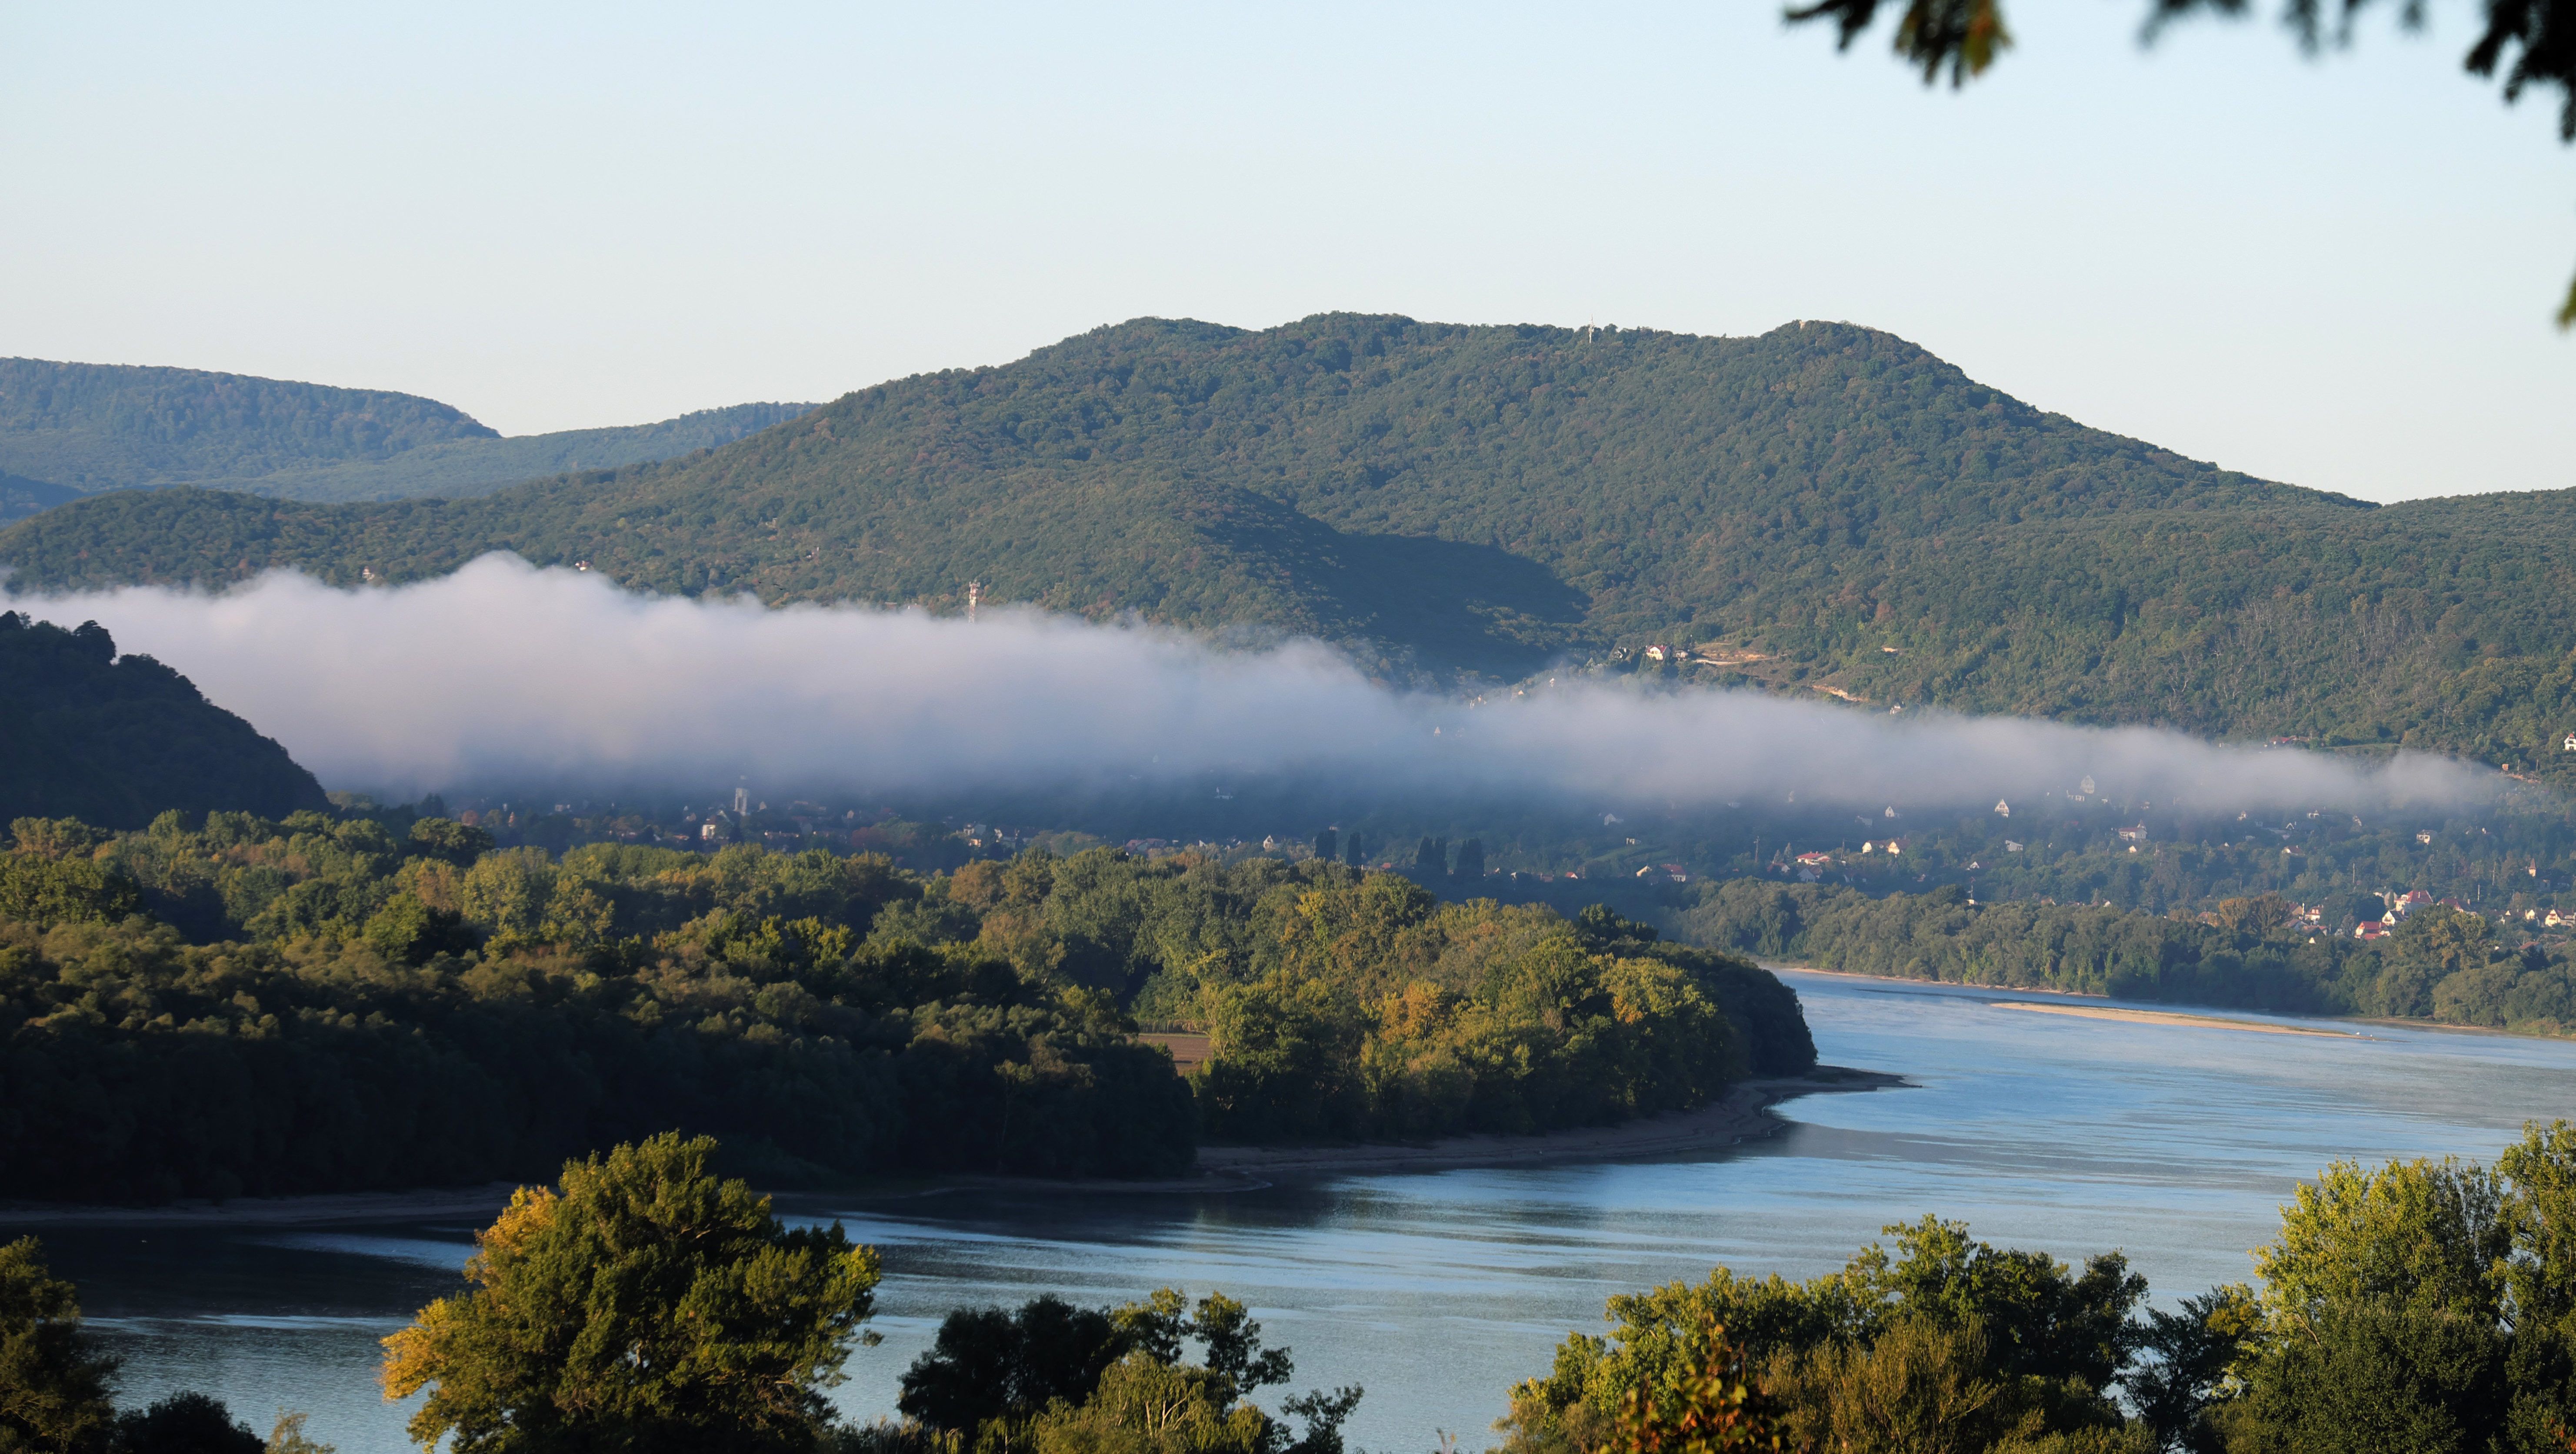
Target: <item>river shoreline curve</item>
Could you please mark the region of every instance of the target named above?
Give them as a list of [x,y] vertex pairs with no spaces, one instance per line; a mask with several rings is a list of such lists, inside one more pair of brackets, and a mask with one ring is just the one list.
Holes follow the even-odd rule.
[[[1293,1147],[1201,1146],[1194,1175],[1144,1180],[1048,1179],[993,1176],[904,1177],[822,1189],[782,1189],[774,1194],[781,1210],[794,1216],[838,1201],[929,1197],[955,1191],[1009,1189],[1130,1195],[1251,1191],[1276,1182],[1343,1175],[1654,1159],[1707,1152],[1775,1134],[1789,1125],[1772,1108],[1805,1094],[1857,1092],[1908,1086],[1901,1075],[1822,1065],[1809,1075],[1742,1082],[1708,1106],[1608,1126],[1584,1127],[1526,1136],[1467,1135],[1414,1144],[1358,1144]],[[516,1183],[499,1182],[473,1187],[181,1202],[152,1207],[0,1201],[0,1229],[14,1231],[72,1225],[287,1226],[387,1222],[454,1217],[486,1223],[507,1205]]]
[[1537,1166],[1656,1158],[1719,1150],[1744,1140],[1774,1135],[1790,1123],[1772,1112],[1779,1103],[1806,1094],[1859,1092],[1910,1086],[1901,1075],[1821,1065],[1807,1075],[1746,1081],[1706,1106],[1607,1126],[1583,1127],[1525,1136],[1467,1135],[1408,1145],[1370,1144],[1298,1147],[1202,1145],[1198,1163],[1203,1175],[1270,1178],[1476,1168]]

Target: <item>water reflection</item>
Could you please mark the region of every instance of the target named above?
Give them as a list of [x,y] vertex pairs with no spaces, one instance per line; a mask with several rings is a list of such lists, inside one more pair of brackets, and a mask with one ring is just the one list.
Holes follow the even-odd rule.
[[[1226,1195],[1095,1196],[988,1192],[886,1200],[789,1200],[795,1215],[839,1218],[886,1253],[879,1347],[858,1353],[839,1402],[861,1417],[890,1411],[896,1378],[950,1307],[1056,1292],[1101,1303],[1164,1285],[1224,1289],[1253,1303],[1272,1340],[1298,1349],[1298,1386],[1361,1383],[1371,1391],[1350,1431],[1371,1450],[1429,1450],[1443,1428],[1478,1448],[1512,1381],[1542,1371],[1566,1329],[1596,1329],[1604,1297],[1724,1264],[1803,1277],[1837,1266],[1884,1223],[1929,1211],[1969,1220],[1982,1237],[2071,1256],[2123,1247],[2167,1299],[2248,1275],[2246,1250],[2265,1239],[2293,1182],[2336,1156],[2490,1155],[2528,1118],[2568,1114],[2576,1044],[2400,1029],[2326,1038],[2112,1022],[1996,1008],[2003,996],[1960,989],[1794,975],[1827,1060],[1906,1073],[1917,1089],[1793,1101],[1787,1134],[1719,1156],[1612,1165],[1372,1176]],[[129,1361],[128,1398],[208,1386],[262,1427],[280,1406],[312,1410],[312,1431],[350,1454],[402,1449],[402,1412],[374,1396],[376,1341],[447,1289],[471,1242],[467,1224],[315,1229],[45,1228],[52,1255]]]

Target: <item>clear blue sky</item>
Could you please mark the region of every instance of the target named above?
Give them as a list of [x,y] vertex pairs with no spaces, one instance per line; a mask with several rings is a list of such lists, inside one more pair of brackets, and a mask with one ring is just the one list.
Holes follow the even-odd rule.
[[1873,35],[1847,57],[1761,0],[1674,5],[912,6],[807,5],[5,5],[0,24],[0,353],[218,369],[428,393],[512,433],[645,420],[746,399],[816,399],[919,370],[1002,361],[1089,326],[1152,313],[1259,327],[1333,308],[1472,322],[1609,322],[1732,335],[1815,317],[1895,330],[2036,405],[2268,477],[2380,498],[2576,485],[2576,343],[2548,323],[2576,260],[2576,155],[2556,145],[2550,96],[2510,109],[2458,70],[2473,7],[2439,0],[2431,36],[2411,39],[2377,16],[2356,52],[2306,63],[2270,21],[2189,24],[2145,52],[2135,42],[2144,0],[2018,0],[2019,50],[1966,94],[1924,90]]

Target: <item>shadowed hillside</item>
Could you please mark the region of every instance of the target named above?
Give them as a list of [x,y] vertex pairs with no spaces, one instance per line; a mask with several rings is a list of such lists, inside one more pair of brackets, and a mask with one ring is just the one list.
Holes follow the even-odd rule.
[[0,823],[20,818],[75,818],[109,828],[140,829],[163,811],[245,810],[272,816],[329,806],[320,784],[277,744],[239,717],[207,702],[187,678],[147,656],[117,656],[111,636],[94,622],[71,630],[0,612]]

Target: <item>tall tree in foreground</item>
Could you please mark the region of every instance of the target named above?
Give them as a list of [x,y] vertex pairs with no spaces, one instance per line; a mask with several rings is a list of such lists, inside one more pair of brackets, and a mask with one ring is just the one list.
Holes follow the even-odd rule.
[[[221,1401],[200,1391],[181,1391],[159,1400],[144,1409],[126,1411],[117,1417],[110,1454],[266,1454],[269,1447],[250,1427],[237,1421]],[[300,1438],[300,1422],[293,1427]]]
[[0,1247],[0,1451],[88,1451],[104,1448],[115,1416],[107,1394],[116,1361],[98,1350],[83,1329],[73,1284],[51,1276],[36,1238],[26,1237]]
[[[933,1346],[904,1373],[899,1407],[910,1424],[873,1430],[879,1449],[909,1448],[925,1437],[942,1447],[996,1454],[1343,1454],[1341,1426],[1363,1396],[1358,1386],[1283,1399],[1281,1410],[1305,1424],[1301,1433],[1248,1402],[1255,1389],[1286,1382],[1294,1370],[1289,1349],[1263,1347],[1260,1326],[1243,1303],[1213,1292],[1192,1306],[1178,1289],[1163,1288],[1143,1300],[1115,1308],[1083,1309],[1047,1294],[1011,1312],[997,1307],[954,1311],[943,1322]],[[1185,1361],[1185,1344],[1195,1341],[1203,1349],[1201,1362]]]
[[880,1270],[875,1250],[852,1244],[841,1229],[788,1229],[746,1184],[709,1173],[715,1141],[668,1134],[564,1166],[560,1190],[521,1188],[465,1268],[474,1290],[429,1304],[412,1326],[385,1340],[384,1389],[389,1399],[430,1391],[408,1431],[426,1449],[446,1438],[455,1454],[550,1454],[554,1451],[779,1451],[811,1449],[827,1424],[824,1398],[869,1313]]
[[1969,1238],[1965,1224],[1928,1218],[1885,1228],[1896,1248],[1866,1247],[1840,1271],[1801,1283],[1716,1269],[1708,1280],[1610,1299],[1613,1337],[1568,1336],[1550,1373],[1513,1389],[1502,1454],[1690,1454],[1728,1448],[1938,1451],[2144,1451],[2110,1395],[2137,1344],[2133,1319],[2148,1289],[2116,1251],[2089,1258],[2080,1272],[2039,1252],[2002,1248]]

